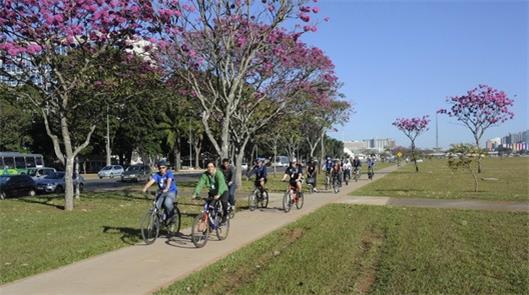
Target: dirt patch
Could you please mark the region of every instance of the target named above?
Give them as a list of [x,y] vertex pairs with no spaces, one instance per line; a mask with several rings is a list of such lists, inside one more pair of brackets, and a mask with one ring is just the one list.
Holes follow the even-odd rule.
[[304,229],[302,228],[294,228],[288,230],[285,235],[286,235],[290,244],[296,241],[302,237],[304,233]]
[[362,250],[360,254],[361,259],[358,264],[359,266],[359,275],[355,284],[355,291],[361,294],[365,294],[369,292],[376,280],[376,271],[379,263],[380,255],[379,251],[385,237],[379,232],[373,229],[368,229],[362,234],[361,245]]

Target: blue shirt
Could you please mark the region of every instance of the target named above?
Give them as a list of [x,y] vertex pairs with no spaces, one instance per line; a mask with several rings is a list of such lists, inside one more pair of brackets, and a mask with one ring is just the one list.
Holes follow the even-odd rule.
[[255,166],[252,174],[255,174],[256,176],[256,180],[260,179],[261,178],[267,178],[267,170],[265,166],[259,167]]
[[173,172],[171,170],[167,170],[166,174],[164,175],[163,175],[159,172],[156,173],[152,175],[151,179],[157,183],[159,190],[164,190],[166,185],[167,179],[171,179],[171,183],[170,187],[168,191],[171,192],[177,192],[176,182],[175,181]]
[[325,169],[326,171],[330,171],[332,168],[334,164],[333,163],[331,160],[327,160],[325,163]]

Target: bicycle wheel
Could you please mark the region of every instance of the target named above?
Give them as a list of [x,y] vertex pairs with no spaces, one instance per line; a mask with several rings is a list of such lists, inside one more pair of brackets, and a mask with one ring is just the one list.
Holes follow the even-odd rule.
[[257,195],[259,192],[259,190],[257,188],[253,193],[249,195],[248,199],[248,203],[249,209],[250,211],[254,211],[256,209],[257,205]]
[[291,195],[289,191],[286,191],[283,198],[283,210],[287,213],[289,212],[292,206],[292,202]]
[[303,192],[299,192],[301,193],[298,193],[298,198],[296,203],[296,207],[297,209],[301,209],[303,207],[304,203],[304,196]]
[[174,210],[174,214],[171,219],[166,228],[167,229],[168,237],[170,238],[176,236],[179,232],[181,224],[181,214],[179,209],[175,205]]
[[267,190],[266,189],[262,191],[260,204],[262,208],[267,208],[269,201],[269,195]]
[[142,219],[140,227],[141,227],[141,234],[144,241],[146,245],[152,244],[157,238],[159,234],[160,224],[159,218],[155,211],[151,209]]
[[216,235],[218,239],[219,240],[223,240],[227,238],[229,232],[230,226],[230,219],[228,218],[224,224],[220,224],[220,217],[219,215],[219,220],[217,220],[218,224],[219,224],[216,229]]
[[333,187],[334,193],[338,193],[339,191],[339,187],[338,182],[339,181],[335,180],[333,182]]
[[191,233],[191,240],[195,247],[200,248],[204,247],[208,241],[209,235],[209,226],[208,217],[207,213],[201,213],[196,216],[193,222]]

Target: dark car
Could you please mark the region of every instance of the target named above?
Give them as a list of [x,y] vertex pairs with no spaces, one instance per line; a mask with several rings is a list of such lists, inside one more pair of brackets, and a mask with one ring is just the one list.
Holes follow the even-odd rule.
[[0,178],[0,199],[4,199],[10,196],[34,196],[36,193],[36,185],[34,181],[30,176],[26,175],[2,175]]
[[121,176],[121,181],[125,182],[130,181],[138,182],[139,181],[145,181],[149,179],[151,175],[152,171],[148,165],[134,165],[130,166],[125,170]]

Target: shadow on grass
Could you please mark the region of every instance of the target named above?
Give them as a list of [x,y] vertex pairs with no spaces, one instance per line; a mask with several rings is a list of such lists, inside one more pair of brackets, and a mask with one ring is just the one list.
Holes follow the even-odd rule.
[[103,227],[103,233],[119,233],[123,235],[120,238],[123,242],[130,245],[134,245],[138,243],[138,242],[142,240],[141,231],[139,228],[122,227],[104,226]]
[[18,200],[22,201],[23,202],[36,204],[48,206],[58,208],[56,209],[64,210],[64,205],[59,205],[51,203],[51,201],[55,199],[59,199],[61,197],[55,196],[50,196],[46,197],[38,196],[40,197],[35,197],[19,198]]

